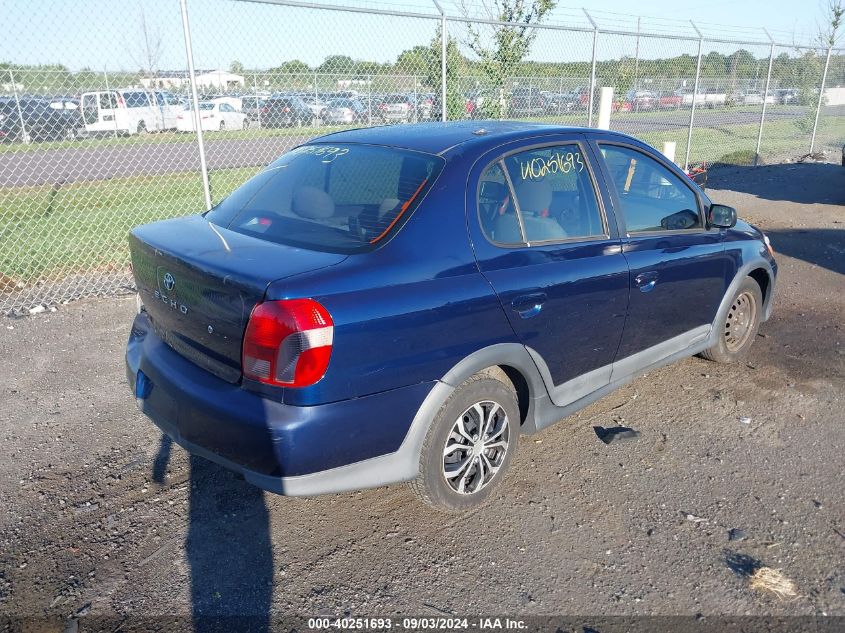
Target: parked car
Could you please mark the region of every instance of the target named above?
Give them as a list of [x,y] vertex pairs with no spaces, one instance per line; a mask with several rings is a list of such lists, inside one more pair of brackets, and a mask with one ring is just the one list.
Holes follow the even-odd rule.
[[570,112],[574,110],[578,104],[578,99],[574,97],[571,93],[565,92],[559,93],[553,92],[543,93],[546,105],[546,113],[551,114],[562,114]]
[[177,128],[177,119],[184,107],[181,99],[169,92],[163,91],[156,91],[152,93],[158,113],[157,129],[172,130]]
[[59,96],[48,98],[48,104],[51,109],[64,111],[64,115],[67,119],[74,138],[85,136],[84,122],[82,117],[80,101],[77,97]]
[[130,135],[154,131],[161,128],[160,117],[155,104],[155,97],[150,92],[139,89],[121,89],[119,90],[83,92],[81,96],[82,115],[86,131],[90,133],[113,133]]
[[273,96],[265,101],[260,110],[259,120],[262,127],[272,128],[285,127],[301,127],[307,125],[315,125],[317,121],[312,111],[304,101],[299,96]]
[[[236,111],[230,104],[211,101],[199,102],[199,113],[201,121],[201,127],[203,131],[243,130],[249,128],[249,120],[244,113]],[[192,106],[186,106],[177,119],[177,130],[181,132],[195,132],[196,128]]]
[[656,109],[659,105],[659,101],[655,94],[649,91],[641,90],[630,90],[625,96],[625,101],[630,104],[630,110],[635,112],[640,111],[644,111]]
[[0,99],[0,142],[16,142],[70,140],[79,137],[81,124],[78,110],[51,107],[50,101],[44,99],[27,97]]
[[674,92],[661,92],[658,97],[658,109],[678,109],[683,105],[683,100],[681,96]]
[[[747,105],[763,105],[763,96],[761,92],[757,91],[747,91],[740,94],[736,100],[736,104]],[[768,94],[766,97],[766,104],[774,104],[776,100],[774,94]]]
[[514,88],[510,96],[509,111],[511,116],[537,116],[545,113],[547,106],[545,98],[538,88],[534,88],[530,87],[526,88]]
[[301,96],[302,99],[311,111],[315,119],[320,120],[324,118],[327,108],[327,103],[311,95]]
[[235,111],[239,112],[243,112],[243,101],[241,97],[237,97],[228,95],[224,95],[222,96],[218,96],[207,100],[215,103],[225,103],[231,106]]
[[248,95],[241,98],[242,106],[242,111],[248,118],[252,122],[258,122],[260,118],[260,109],[263,107],[266,97],[258,95]]
[[243,475],[248,482],[285,495],[313,495],[409,481],[422,500],[445,510],[463,510],[484,501],[506,474],[522,434],[535,433],[646,372],[696,353],[718,362],[741,360],[755,340],[758,327],[771,313],[777,267],[767,239],[757,228],[736,219],[736,210],[713,202],[677,166],[640,140],[610,131],[491,121],[468,121],[350,130],[318,138],[288,152],[203,215],[165,220],[131,230],[129,246],[141,307],[131,329],[126,352],[127,377],[136,403],[177,444]]
[[412,121],[414,110],[414,105],[411,98],[404,94],[387,94],[377,106],[377,112],[382,121],[386,123],[406,123]]
[[785,89],[776,89],[774,92],[775,102],[778,104],[792,104],[798,102],[800,90],[792,88],[787,88]]
[[355,99],[333,99],[328,104],[325,116],[325,122],[328,124],[350,124],[366,122],[368,118],[367,111],[364,105],[359,101]]

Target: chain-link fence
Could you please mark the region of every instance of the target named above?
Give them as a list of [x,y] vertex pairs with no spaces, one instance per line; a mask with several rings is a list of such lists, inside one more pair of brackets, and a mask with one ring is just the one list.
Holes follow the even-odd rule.
[[684,29],[622,29],[610,19],[608,27],[585,11],[534,26],[499,21],[499,16],[459,3],[444,13],[437,1],[408,8],[318,4],[296,0],[173,0],[135,4],[90,0],[5,4],[0,11],[8,32],[0,47],[0,164],[0,313],[131,288],[125,236],[131,227],[157,219],[198,212],[215,203],[281,153],[317,135],[347,127],[477,118],[506,118],[583,126],[596,124],[601,86],[615,89],[609,126],[660,147],[668,140],[676,144],[675,160],[681,165],[702,162],[754,164],[825,150],[839,152],[845,142],[845,50],[780,44],[765,35],[757,41],[733,40],[690,24]]

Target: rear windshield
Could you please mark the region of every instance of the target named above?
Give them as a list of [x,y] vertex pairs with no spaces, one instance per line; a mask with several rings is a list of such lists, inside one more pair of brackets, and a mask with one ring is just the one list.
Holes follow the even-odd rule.
[[399,228],[426,194],[442,168],[443,160],[435,156],[391,148],[350,144],[325,145],[315,144],[299,147],[284,155],[235,191],[205,216],[214,224],[270,241],[316,250],[343,253],[350,253],[368,250]]

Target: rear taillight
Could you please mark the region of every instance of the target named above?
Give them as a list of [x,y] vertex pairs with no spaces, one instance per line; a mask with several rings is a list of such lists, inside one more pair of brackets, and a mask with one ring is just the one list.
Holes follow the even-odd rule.
[[261,112],[266,114],[267,113],[269,112],[269,108],[265,106],[261,108]]
[[290,112],[290,108],[289,107],[285,107],[284,109],[283,107],[283,112],[288,113]]
[[242,349],[243,376],[266,384],[289,387],[303,387],[313,385],[323,377],[328,367],[333,343],[333,322],[327,310],[319,303],[311,299],[293,299],[261,303],[254,308],[247,326]]

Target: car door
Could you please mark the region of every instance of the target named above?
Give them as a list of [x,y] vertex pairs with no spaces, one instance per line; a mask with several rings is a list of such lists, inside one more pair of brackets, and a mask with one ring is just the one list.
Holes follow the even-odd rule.
[[630,268],[630,294],[627,319],[614,370],[614,379],[689,348],[707,337],[719,305],[727,288],[729,264],[720,230],[706,227],[700,194],[687,177],[662,156],[642,145],[599,141],[595,147],[611,192],[613,206],[622,239],[622,250]]
[[479,268],[494,289],[517,338],[528,348],[546,382],[553,402],[562,407],[608,384],[616,351],[621,337],[627,306],[629,275],[613,219],[608,221],[595,175],[582,135],[572,134],[529,143],[523,141],[489,152],[471,171],[468,194],[469,227]]

